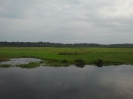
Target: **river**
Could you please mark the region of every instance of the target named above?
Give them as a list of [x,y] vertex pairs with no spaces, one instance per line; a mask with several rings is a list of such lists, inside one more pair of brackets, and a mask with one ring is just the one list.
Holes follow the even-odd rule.
[[0,70],[0,99],[133,99],[133,66],[131,65],[107,66],[100,67],[88,65],[82,68],[73,65],[66,67],[52,67],[40,65],[40,67],[33,68],[29,68],[11,67],[5,68],[1,67]]

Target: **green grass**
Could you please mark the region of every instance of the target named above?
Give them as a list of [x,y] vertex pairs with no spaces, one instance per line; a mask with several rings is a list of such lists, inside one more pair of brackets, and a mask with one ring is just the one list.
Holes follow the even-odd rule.
[[9,64],[0,64],[0,67],[7,68],[7,67],[11,67],[11,65]]
[[66,67],[70,65],[70,64],[58,62],[51,62],[47,63],[43,66],[52,66],[56,67],[61,66]]
[[17,65],[18,67],[25,68],[34,68],[40,66],[40,63],[38,62],[31,62],[27,64],[21,64]]
[[[85,64],[95,64],[95,61],[100,60],[102,60],[104,65],[121,64],[133,64],[133,48],[88,48],[90,47],[80,48],[76,47],[70,48],[52,47],[0,47],[0,61],[7,60],[10,58],[23,58],[21,57],[29,58],[27,57],[38,58],[44,60],[47,64],[54,65],[60,65],[65,64],[63,65],[71,64],[75,64],[75,60],[77,59],[81,59],[83,60]],[[67,63],[62,63],[63,60],[67,60]]]

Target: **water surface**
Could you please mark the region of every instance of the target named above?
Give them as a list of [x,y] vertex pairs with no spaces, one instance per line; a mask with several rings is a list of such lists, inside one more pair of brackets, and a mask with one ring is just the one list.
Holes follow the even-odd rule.
[[89,66],[87,65],[83,68],[79,68],[75,66],[63,67],[54,67],[42,66],[35,68],[29,69],[17,67],[4,68],[0,68],[0,99],[133,99],[133,66],[129,65],[113,66],[104,66],[99,68],[95,66]]
[[14,66],[21,64],[27,64],[31,62],[40,62],[41,60],[40,59],[32,58],[12,58],[8,61],[0,62],[0,64],[8,64]]

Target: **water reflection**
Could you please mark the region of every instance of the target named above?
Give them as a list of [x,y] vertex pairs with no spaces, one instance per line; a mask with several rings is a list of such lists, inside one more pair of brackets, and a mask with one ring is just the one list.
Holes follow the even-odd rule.
[[133,97],[133,86],[132,88],[133,79],[132,74],[133,76],[133,66],[129,65],[123,65],[119,66],[113,66],[98,68],[95,66],[86,66],[83,68],[78,68],[75,66],[63,67],[53,68],[55,67],[41,66],[40,67],[33,69],[22,69],[17,67],[7,68],[0,68],[0,99],[132,99]]
[[31,62],[40,62],[41,60],[40,59],[32,58],[11,58],[13,59],[8,60],[10,61],[0,62],[0,65],[3,64],[15,66],[21,64],[27,64]]
[[40,59],[32,58],[11,58],[13,59],[8,60],[10,61],[0,62],[0,67],[3,68],[7,68],[15,66],[22,68],[35,68],[40,66],[41,62],[41,60]]
[[78,67],[82,68],[86,65],[84,64],[75,64],[76,67]]

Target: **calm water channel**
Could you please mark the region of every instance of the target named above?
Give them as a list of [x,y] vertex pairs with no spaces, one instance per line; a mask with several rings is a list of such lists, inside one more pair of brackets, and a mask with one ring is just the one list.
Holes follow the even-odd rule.
[[54,67],[42,66],[30,69],[23,68],[17,67],[0,68],[0,99],[133,99],[133,66],[129,65],[111,66],[104,66],[99,68],[95,66],[90,66],[86,65],[85,67],[81,68],[75,66],[63,67]]

